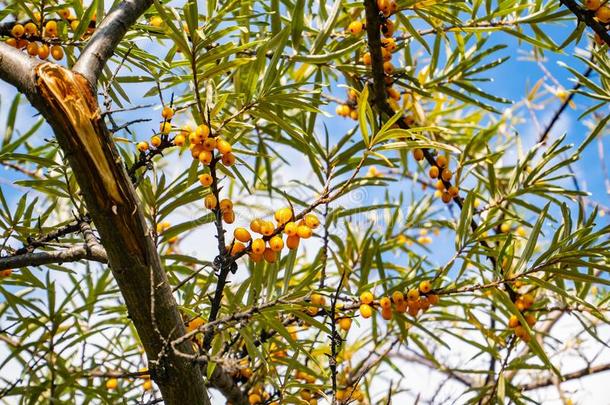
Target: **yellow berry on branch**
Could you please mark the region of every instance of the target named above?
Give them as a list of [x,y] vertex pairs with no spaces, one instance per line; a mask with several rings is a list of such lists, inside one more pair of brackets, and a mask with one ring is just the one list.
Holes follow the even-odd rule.
[[147,142],[143,141],[142,141],[137,144],[137,150],[140,152],[144,152],[148,150],[149,149],[149,145]]
[[19,24],[15,24],[12,28],[11,31],[11,35],[16,38],[20,38],[24,35],[25,31],[25,29],[23,25]]
[[254,239],[252,242],[252,247],[251,245],[252,251],[256,254],[263,254],[266,248],[266,245],[264,240],[259,238],[258,239]]
[[234,235],[235,239],[241,242],[246,243],[250,241],[251,240],[251,236],[248,230],[244,228],[240,227],[234,230]]
[[372,293],[369,291],[364,291],[360,296],[360,302],[363,304],[370,304],[374,301],[374,297]]

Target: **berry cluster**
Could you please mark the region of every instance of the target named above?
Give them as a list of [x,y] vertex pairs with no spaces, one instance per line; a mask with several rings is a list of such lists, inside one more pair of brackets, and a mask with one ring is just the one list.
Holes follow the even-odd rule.
[[[64,56],[64,50],[62,46],[57,43],[64,25],[69,26],[72,31],[76,31],[79,26],[80,22],[70,9],[65,8],[57,11],[57,18],[48,18],[39,12],[34,13],[34,19],[20,23],[15,23],[12,27],[10,33],[10,37],[5,40],[7,44],[16,48],[25,50],[31,56],[46,60],[50,55],[56,60],[61,60]],[[91,35],[95,29],[95,15],[88,27],[85,35]]]
[[[518,297],[515,301],[515,305],[522,314],[529,327],[533,327],[536,322],[536,317],[531,313],[526,313],[524,312],[531,308],[534,303],[534,297],[530,294],[526,293]],[[525,328],[522,326],[518,316],[516,315],[511,315],[508,322],[508,326],[512,329],[515,335],[522,340],[526,342],[530,341],[530,336]]]
[[[142,388],[146,391],[150,391],[153,387],[151,379],[149,374],[145,374],[149,371],[146,367],[139,370],[140,374],[141,374],[139,378],[143,379]],[[105,384],[107,390],[111,391],[117,389],[119,385],[119,380],[116,378],[109,378]]]
[[[603,2],[604,4],[602,5],[602,0],[584,0],[584,5],[587,10],[594,13],[595,18],[603,25],[610,23],[610,6],[606,5],[606,1]],[[595,41],[599,46],[604,45],[604,40],[598,35],[600,34],[595,33]],[[605,29],[608,29],[607,25]]]
[[[458,196],[459,192],[459,188],[455,185],[448,185],[453,176],[453,172],[449,168],[449,161],[447,157],[441,155],[436,158],[435,165],[431,166],[429,170],[429,176],[433,179],[438,179],[436,184],[437,194],[442,200],[445,203],[450,203],[452,199]],[[424,152],[420,149],[414,149],[413,154],[415,160],[420,161],[424,159]]]
[[392,293],[391,297],[381,297],[378,302],[375,302],[375,297],[371,292],[367,291],[360,295],[360,314],[364,319],[369,318],[374,314],[376,306],[381,307],[381,315],[383,319],[388,320],[392,319],[393,311],[400,313],[408,312],[412,317],[416,317],[420,310],[425,313],[431,306],[439,304],[439,296],[433,293],[432,285],[430,281],[424,280],[419,284],[418,288],[409,289],[406,294],[400,291],[396,291]]

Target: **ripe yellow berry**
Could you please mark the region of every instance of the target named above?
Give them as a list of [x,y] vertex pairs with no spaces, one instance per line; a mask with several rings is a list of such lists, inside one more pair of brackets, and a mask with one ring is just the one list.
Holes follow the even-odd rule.
[[393,64],[390,61],[386,61],[383,65],[384,72],[388,75],[390,75],[394,72],[394,68]]
[[350,118],[354,119],[352,120],[356,120],[358,119],[358,115],[357,110],[352,110],[350,113]]
[[370,304],[373,302],[374,298],[373,294],[369,291],[364,291],[360,296],[360,302],[363,304]]
[[12,47],[17,47],[17,40],[14,38],[7,38],[5,41],[6,44]]
[[199,182],[203,187],[207,187],[211,186],[214,181],[214,179],[208,173],[204,173],[200,176],[199,177]]
[[416,289],[410,289],[407,293],[407,297],[408,301],[413,302],[417,301],[419,298],[419,291]]
[[253,393],[249,395],[248,400],[250,404],[250,405],[254,405],[258,404],[262,402],[262,399],[260,395],[256,393]]
[[284,246],[284,244],[283,240],[280,236],[276,235],[269,240],[269,245],[272,250],[278,252],[282,250]]
[[524,237],[528,234],[527,233],[523,226],[518,226],[516,230],[518,236],[523,237]]
[[204,204],[206,208],[211,210],[215,209],[217,205],[217,201],[216,197],[212,194],[210,194],[206,196],[204,200]]
[[153,389],[152,381],[151,380],[148,380],[144,381],[142,386],[144,390],[149,391]]
[[221,154],[223,154],[223,155],[232,151],[232,145],[228,142],[224,140],[220,139],[218,139],[216,143],[216,147]]
[[151,145],[156,148],[158,148],[161,144],[162,142],[160,137],[158,136],[153,136],[151,139]]
[[262,221],[259,219],[253,219],[250,224],[250,228],[253,232],[257,233],[261,233],[261,229]]
[[53,45],[51,48],[51,55],[55,60],[59,60],[63,59],[64,53],[63,48],[59,45]]
[[165,106],[162,110],[161,116],[166,119],[171,119],[174,115],[174,110],[171,108],[167,106]]
[[179,134],[175,136],[173,142],[174,145],[180,147],[184,146],[186,142],[185,136],[180,134]]
[[137,150],[141,152],[144,152],[148,150],[149,148],[149,146],[147,142],[143,141],[137,144]]
[[402,292],[398,291],[394,291],[392,294],[392,301],[397,305],[404,301],[404,296]]
[[414,149],[413,151],[413,155],[416,161],[420,161],[424,159],[424,153],[422,149]]
[[299,245],[300,239],[297,235],[291,235],[293,236],[288,236],[286,241],[286,245],[288,249],[293,250],[297,249]]
[[244,228],[240,227],[234,230],[234,235],[235,239],[241,242],[245,243],[250,241],[251,240],[251,236],[248,230]]
[[210,128],[205,124],[201,124],[196,128],[195,133],[199,136],[203,138],[208,138],[208,137],[210,133]]
[[419,291],[424,294],[425,294],[429,293],[432,289],[431,281],[425,280],[419,283]]
[[191,332],[192,331],[196,330],[205,324],[205,320],[199,316],[189,321],[187,325],[187,331]]
[[532,314],[528,314],[524,316],[527,323],[530,327],[533,327],[536,323],[536,317]]
[[53,37],[57,35],[57,24],[55,21],[51,20],[46,23],[44,28],[45,34],[46,36]]
[[584,3],[585,7],[589,10],[595,11],[596,10],[600,7],[601,3],[601,1],[599,0],[585,0]]
[[231,200],[226,198],[220,201],[220,209],[222,212],[231,211],[233,208],[233,204]]
[[223,211],[222,214],[223,221],[228,224],[232,224],[235,220],[235,215],[234,211],[230,210],[226,211]]
[[263,254],[265,261],[267,261],[269,263],[274,263],[277,259],[277,253],[273,250],[269,248],[266,248]]
[[533,305],[534,301],[534,297],[530,294],[525,294],[521,296],[521,300],[525,309],[528,309]]
[[154,16],[150,18],[149,22],[151,26],[158,28],[162,26],[163,25],[163,21],[161,17],[159,16]]
[[340,318],[338,321],[339,327],[344,331],[349,331],[350,327],[351,329],[352,319],[348,317],[343,317],[345,318]]
[[508,326],[510,328],[515,328],[520,325],[520,323],[518,317],[515,315],[511,315],[510,319],[509,317]]
[[160,129],[159,131],[163,134],[168,134],[171,130],[171,124],[168,122],[162,122],[160,125]]
[[274,215],[275,220],[281,225],[286,224],[292,219],[293,215],[292,209],[287,207],[286,208],[282,208],[276,211]]
[[20,24],[16,24],[12,27],[11,31],[11,35],[16,38],[20,38],[24,35],[25,31],[24,26]]
[[113,390],[117,388],[118,384],[118,380],[116,378],[112,378],[106,381],[106,388],[109,390]]
[[70,19],[71,17],[71,11],[67,8],[63,8],[65,9],[62,9],[58,12],[61,17],[65,19]]
[[438,178],[439,174],[439,168],[436,166],[432,166],[429,170],[429,176],[432,178]]
[[388,16],[391,11],[390,0],[377,0],[377,6],[380,12],[381,11],[384,15]]
[[362,60],[365,65],[371,65],[372,60],[371,56],[369,52],[367,52],[362,56]]
[[198,155],[198,159],[201,163],[205,165],[209,165],[211,162],[213,157],[211,152],[204,150]]
[[392,316],[392,309],[390,308],[382,308],[381,315],[383,319],[387,320],[391,320]]
[[373,313],[373,309],[370,305],[366,304],[362,304],[359,309],[360,311],[361,316],[366,319],[371,317]]
[[26,48],[27,52],[30,56],[37,56],[38,54],[38,44],[35,42],[30,42],[27,46]]
[[307,239],[311,237],[312,235],[312,229],[309,227],[305,225],[299,225],[297,228],[297,233],[298,237],[305,239]]
[[289,236],[293,236],[297,235],[297,227],[296,223],[292,222],[288,222],[287,224],[286,222],[284,229],[284,233]]
[[202,142],[204,150],[210,151],[211,152],[215,149],[216,145],[216,138],[204,138],[203,142]]
[[73,31],[76,31],[80,23],[80,21],[78,20],[74,20],[70,22],[70,26]]
[[252,251],[256,254],[263,254],[265,250],[266,246],[265,247],[265,242],[263,239],[257,238],[259,239],[254,239],[252,243]]
[[442,174],[441,172],[441,177],[444,181],[448,182],[451,180],[453,173],[448,169],[443,169]]
[[272,223],[268,221],[262,221],[260,225],[260,233],[264,235],[265,236],[269,236],[273,233],[275,229],[273,223]]
[[246,247],[243,243],[239,242],[236,242],[232,245],[231,250],[231,255],[234,256],[238,254],[246,249]]
[[191,152],[193,159],[198,159],[199,154],[204,151],[202,145],[195,145],[191,144],[189,147],[191,150]]
[[354,21],[349,24],[348,29],[352,35],[356,35],[361,34],[365,26],[361,21]]
[[394,38],[385,38],[381,40],[382,46],[390,52],[394,52],[397,48],[396,42],[395,42]]
[[602,6],[595,11],[595,15],[599,21],[605,24],[610,22],[610,7],[606,6]]
[[314,229],[318,228],[320,224],[319,220],[315,214],[307,214],[304,218],[304,222],[306,226],[312,229]]
[[312,304],[322,306],[326,304],[326,298],[322,295],[317,293],[313,293],[315,294],[312,294],[310,299]]
[[227,153],[223,155],[221,160],[223,164],[224,165],[228,167],[229,167],[235,164],[236,159],[234,155],[230,152]]
[[30,35],[36,35],[38,31],[38,30],[37,26],[33,23],[31,22],[29,22],[25,24],[24,29],[25,34]]
[[391,309],[391,305],[392,305],[391,301],[389,297],[382,297],[379,301],[380,306],[384,309]]
[[510,223],[506,222],[505,222],[500,225],[500,230],[502,233],[506,233],[510,231],[511,227]]

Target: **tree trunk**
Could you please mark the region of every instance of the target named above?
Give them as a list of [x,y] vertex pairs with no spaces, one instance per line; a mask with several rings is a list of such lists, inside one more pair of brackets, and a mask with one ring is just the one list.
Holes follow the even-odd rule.
[[[140,207],[133,187],[102,118],[95,94],[85,77],[57,65],[44,62],[35,68],[37,98],[30,97],[33,104],[37,106],[54,130],[56,137],[70,164],[79,185],[89,213],[100,235],[102,244],[106,250],[110,267],[121,291],[129,313],[148,357],[151,376],[160,388],[166,404],[210,404],[207,392],[199,366],[175,354],[167,344],[168,340],[184,334],[184,326],[165,273]],[[193,353],[192,345],[188,341],[179,348],[182,352]]]

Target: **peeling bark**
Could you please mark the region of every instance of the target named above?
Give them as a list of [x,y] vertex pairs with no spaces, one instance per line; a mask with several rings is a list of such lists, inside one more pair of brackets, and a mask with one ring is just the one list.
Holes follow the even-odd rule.
[[[51,63],[42,63],[35,68],[37,98],[33,100],[54,130],[59,144],[65,153],[80,187],[91,217],[100,235],[102,244],[106,250],[109,264],[148,357],[151,376],[160,388],[165,404],[210,404],[200,369],[188,360],[175,355],[166,343],[168,339],[183,335],[184,327],[166,275],[162,267],[131,182],[121,162],[118,152],[102,119],[95,94],[88,80],[80,74]],[[182,352],[193,353],[193,348],[188,341],[179,348]],[[151,285],[155,285],[152,296]]]

